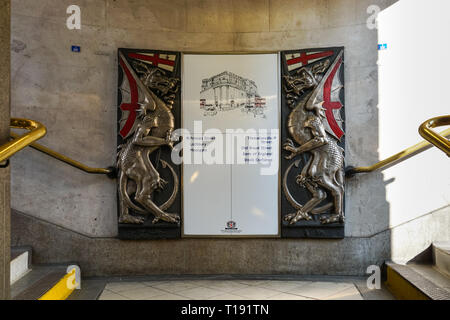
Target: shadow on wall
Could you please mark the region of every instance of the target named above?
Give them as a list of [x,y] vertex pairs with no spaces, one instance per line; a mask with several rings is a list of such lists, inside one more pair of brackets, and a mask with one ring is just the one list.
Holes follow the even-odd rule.
[[[379,42],[387,47],[379,52],[379,152],[382,159],[423,140],[417,131],[420,124],[431,118],[448,114],[448,94],[450,65],[443,62],[448,60],[448,52],[450,48],[450,40],[442,34],[450,28],[450,21],[446,18],[450,8],[450,2],[443,0],[428,2],[417,0],[402,0],[380,13],[378,20],[379,26]],[[450,173],[448,169],[448,157],[435,147],[383,171],[385,180],[395,179],[394,183],[386,184],[386,199],[389,204],[389,226],[391,230],[391,259],[397,262],[404,263],[423,251],[434,241],[450,241],[448,213],[450,201]]]
[[[387,11],[398,2],[394,1],[384,1],[382,6],[376,1],[367,7],[368,18],[366,27],[372,30],[373,36],[367,44],[374,53],[374,68],[359,68],[354,72],[355,82],[351,81],[347,84],[346,97],[350,97],[346,107],[347,133],[346,166],[364,166],[371,165],[383,159],[379,152],[381,143],[379,134],[380,129],[379,58],[381,51],[386,49],[379,39],[379,24],[375,18],[379,14]],[[387,186],[395,182],[395,177],[387,178],[381,170],[370,173],[359,174],[346,178],[346,236],[353,238],[359,238],[370,239],[371,247],[366,254],[372,255],[370,259],[372,264],[380,265],[391,257],[390,205],[388,201],[386,192]],[[352,99],[356,96],[356,102]]]

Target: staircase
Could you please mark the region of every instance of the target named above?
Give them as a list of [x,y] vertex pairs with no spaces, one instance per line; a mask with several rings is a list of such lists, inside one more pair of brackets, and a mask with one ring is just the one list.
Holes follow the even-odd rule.
[[16,247],[11,248],[11,260],[10,264],[11,276],[11,300],[96,300],[104,288],[104,282],[95,280],[83,281],[81,290],[77,290],[69,289],[66,284],[71,274],[67,273],[68,265],[32,265],[32,249],[30,246]]
[[386,284],[388,289],[397,299],[408,300],[450,300],[450,242],[436,242],[416,259],[403,266],[392,262],[386,262],[386,267],[387,279]]

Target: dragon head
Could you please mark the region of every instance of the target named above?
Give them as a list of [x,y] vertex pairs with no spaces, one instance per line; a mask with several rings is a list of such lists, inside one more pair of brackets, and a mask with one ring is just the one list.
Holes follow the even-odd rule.
[[313,87],[317,84],[312,74],[305,68],[300,68],[294,75],[290,75],[284,76],[286,92],[295,94],[299,96],[304,93],[304,91]]
[[155,90],[159,93],[160,97],[166,102],[169,107],[172,107],[178,91],[179,87],[179,79],[167,76],[164,70],[157,67],[153,67],[141,62],[134,61],[133,65],[137,73],[138,73],[143,84],[150,89]]
[[319,83],[323,75],[330,65],[330,61],[327,59],[309,66],[309,65],[301,68],[297,70],[292,74],[283,77],[285,83],[284,85],[288,104],[292,107],[300,96],[301,96],[309,90],[315,88]]

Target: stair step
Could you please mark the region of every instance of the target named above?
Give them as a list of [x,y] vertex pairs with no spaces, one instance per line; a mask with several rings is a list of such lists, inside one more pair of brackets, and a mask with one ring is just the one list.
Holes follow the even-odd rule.
[[432,247],[433,263],[437,269],[438,270],[442,273],[448,277],[450,277],[450,242],[435,242],[437,243],[433,243]]
[[450,288],[448,287],[450,279],[444,276],[434,269],[432,265],[401,265],[390,262],[386,262],[387,270],[387,279],[386,284],[388,288],[394,295],[397,299],[406,300],[450,300]]
[[38,266],[39,267],[33,267],[33,269],[23,277],[11,286],[11,296],[13,300],[37,300],[43,295],[64,277],[66,273],[66,268],[59,266],[46,266],[42,267]]
[[415,264],[411,264],[410,267],[425,278],[433,283],[437,286],[441,288],[443,288],[449,291],[450,293],[450,277],[448,277],[435,268],[435,266],[431,265]]
[[74,290],[67,300],[97,300],[105,288],[106,282],[105,280],[82,280],[81,283],[81,289],[79,290]]
[[12,247],[11,250],[10,273],[10,284],[12,285],[30,271],[31,261],[31,256],[32,250],[30,246],[23,246],[21,247]]

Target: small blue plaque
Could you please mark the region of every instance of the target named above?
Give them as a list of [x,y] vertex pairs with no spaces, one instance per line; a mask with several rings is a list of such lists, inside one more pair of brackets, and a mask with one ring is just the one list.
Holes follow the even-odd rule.
[[81,51],[81,47],[80,46],[76,46],[72,45],[71,50],[73,52],[80,52]]

